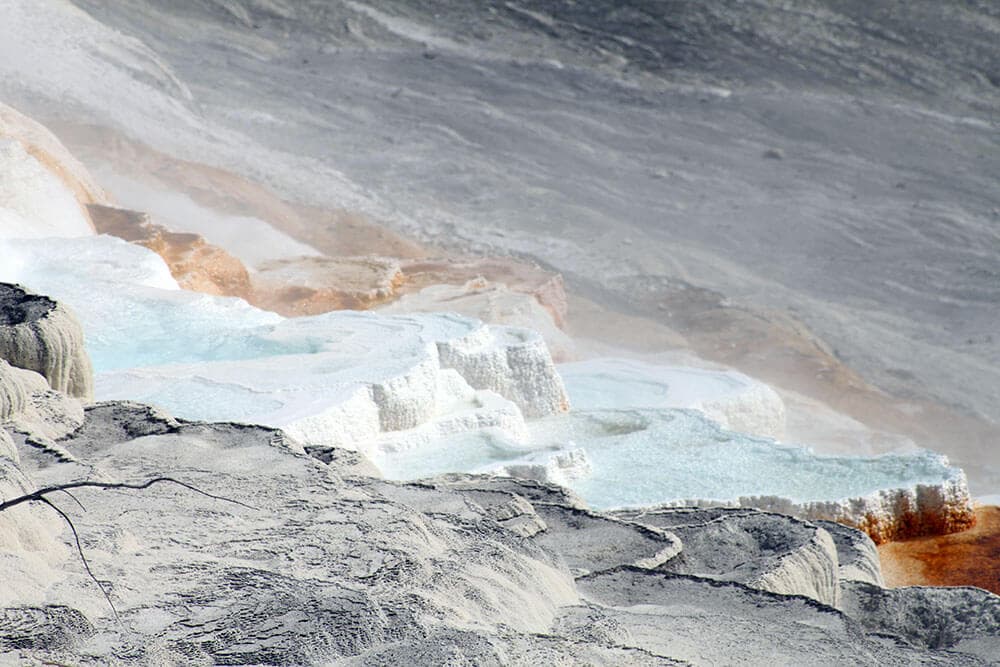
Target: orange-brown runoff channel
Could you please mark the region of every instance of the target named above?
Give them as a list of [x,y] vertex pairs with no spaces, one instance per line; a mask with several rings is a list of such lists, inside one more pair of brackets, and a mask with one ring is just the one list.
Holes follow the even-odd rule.
[[885,543],[878,547],[885,584],[890,587],[918,585],[947,586],[976,586],[1000,594],[1000,506],[981,506],[976,509],[977,521],[975,527],[962,532],[945,535],[925,537]]

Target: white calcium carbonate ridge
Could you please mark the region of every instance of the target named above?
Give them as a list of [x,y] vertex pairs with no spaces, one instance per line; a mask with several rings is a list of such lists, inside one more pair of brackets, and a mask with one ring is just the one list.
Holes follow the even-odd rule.
[[27,152],[23,144],[16,139],[0,137],[0,239],[89,236],[94,233],[74,195],[58,177]]
[[[947,529],[968,526],[974,515],[974,506],[964,471],[950,467],[948,477],[937,483],[920,483],[907,486],[879,489],[865,495],[818,501],[799,501],[779,496],[744,496],[734,499],[687,498],[661,503],[663,507],[742,507],[762,509],[816,521],[822,520],[840,523],[861,529],[878,542],[922,535],[921,526],[926,525]],[[931,535],[941,530],[930,530]]]
[[97,368],[97,399],[135,399],[162,405],[179,416],[196,419],[245,421],[283,427],[304,443],[358,447],[384,433],[408,430],[438,420],[425,436],[468,428],[498,427],[516,438],[524,438],[523,414],[543,416],[568,407],[564,390],[542,337],[529,330],[490,325],[453,314],[395,315],[342,311],[291,320],[257,309],[239,300],[178,290],[161,259],[148,250],[104,236],[84,239],[14,240],[0,242],[0,254],[23,259],[0,266],[0,280],[14,280],[33,285],[74,309],[85,326],[87,344]]
[[[258,423],[281,427],[303,444],[349,447],[388,458],[416,450],[431,449],[440,472],[524,465],[520,473],[571,486],[597,507],[658,503],[686,488],[681,497],[725,500],[725,491],[788,499],[820,485],[828,488],[817,496],[795,498],[794,504],[837,502],[860,495],[850,491],[857,475],[871,480],[860,496],[883,488],[887,498],[912,482],[932,486],[946,473],[946,463],[919,455],[899,460],[817,458],[809,450],[727,432],[697,413],[663,408],[661,404],[677,401],[723,411],[730,421],[745,413],[764,422],[780,413],[766,388],[739,374],[657,367],[613,360],[566,367],[569,389],[584,407],[603,402],[658,405],[657,409],[585,410],[559,417],[569,407],[565,389],[541,336],[530,330],[485,324],[453,314],[389,316],[347,310],[291,320],[259,310],[240,300],[186,292],[165,278],[166,266],[151,252],[105,236],[76,239],[0,241],[19,262],[0,266],[0,280],[17,278],[71,306],[82,320],[95,367],[97,399],[129,399],[162,405],[182,418]],[[778,481],[791,465],[805,481],[786,494]],[[729,468],[744,476],[723,485],[707,483]],[[898,516],[888,499],[862,511]],[[947,508],[962,504],[958,488],[943,503]]]
[[583,409],[644,408],[689,408],[701,411],[724,428],[742,433],[781,440],[785,433],[786,411],[781,397],[767,384],[731,370],[722,371],[652,364],[636,360],[616,358],[603,358],[563,364],[558,367],[574,407]]

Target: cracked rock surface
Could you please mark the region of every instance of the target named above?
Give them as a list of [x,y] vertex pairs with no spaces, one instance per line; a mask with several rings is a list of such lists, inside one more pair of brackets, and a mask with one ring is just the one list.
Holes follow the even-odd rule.
[[[86,512],[67,498],[51,498],[73,520],[91,568],[114,604],[119,621],[73,551],[71,533],[49,508],[39,507],[2,517],[25,535],[15,550],[5,541],[4,562],[18,574],[19,585],[0,600],[0,653],[11,660],[97,664],[523,664],[660,665],[771,660],[792,664],[987,664],[1000,639],[996,617],[999,598],[978,589],[903,589],[891,591],[845,578],[837,558],[868,538],[847,528],[832,530],[804,521],[751,510],[666,509],[610,515],[589,511],[574,494],[554,485],[497,477],[450,475],[405,485],[373,477],[358,452],[302,446],[276,429],[238,424],[187,422],[139,403],[109,402],[89,406],[82,425],[41,449],[16,436],[18,449],[31,455],[4,461],[11,494],[81,478],[130,483],[167,475],[229,500],[212,499],[171,483],[155,484],[144,491],[80,489],[74,493]],[[776,580],[800,582],[798,591],[777,591]],[[829,600],[828,582],[835,582],[841,597]]]

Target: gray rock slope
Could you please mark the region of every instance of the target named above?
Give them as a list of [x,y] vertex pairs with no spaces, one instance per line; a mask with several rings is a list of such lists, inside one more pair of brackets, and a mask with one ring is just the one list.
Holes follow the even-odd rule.
[[[572,288],[675,326],[686,326],[657,305],[691,303],[693,318],[703,313],[699,303],[731,300],[760,312],[783,311],[802,321],[865,379],[900,397],[938,401],[990,421],[1000,408],[1000,338],[997,332],[998,113],[1000,109],[1000,13],[996,2],[825,0],[737,2],[506,0],[459,3],[440,0],[178,0],[174,2],[77,0],[73,3],[13,1],[5,39],[11,45],[0,92],[42,120],[76,120],[115,129],[180,158],[206,161],[266,181],[287,199],[325,206],[358,206],[404,231],[465,247],[530,255],[564,273]],[[945,447],[985,491],[1000,483],[992,437],[968,435],[920,443]],[[31,77],[16,68],[26,52],[32,59]]]
[[[50,498],[73,520],[89,564],[117,609],[114,614],[72,547],[72,534],[50,508],[34,507],[16,516],[0,512],[0,565],[19,585],[0,593],[0,656],[11,661],[87,664],[385,664],[517,665],[822,664],[985,664],[1000,651],[1000,598],[980,590],[887,589],[846,578],[839,562],[864,561],[868,580],[878,574],[860,533],[815,524],[752,510],[666,510],[610,516],[589,511],[571,493],[559,487],[508,478],[454,475],[404,485],[372,477],[358,455],[325,448],[307,456],[279,430],[241,424],[184,422],[140,403],[114,402],[90,405],[80,426],[43,446],[22,430],[10,428],[19,456],[4,459],[5,498],[28,489],[82,478],[134,483],[165,474],[241,504],[212,498],[166,482],[141,491],[83,489]],[[23,537],[15,545],[8,533],[16,528]]]

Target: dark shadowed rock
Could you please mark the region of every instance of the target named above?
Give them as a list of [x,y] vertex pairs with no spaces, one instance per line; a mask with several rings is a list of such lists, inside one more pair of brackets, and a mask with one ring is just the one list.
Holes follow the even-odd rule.
[[864,532],[838,523],[818,520],[815,524],[826,530],[832,537],[836,546],[839,565],[839,574],[841,581],[858,581],[870,583],[879,586],[884,585],[879,554],[873,541]]
[[977,655],[994,665],[1000,655],[1000,597],[981,589],[969,587],[912,587],[897,589],[887,589],[859,581],[848,581],[842,585],[844,611],[853,617],[868,631],[892,633],[919,647],[934,649],[952,649]]
[[11,607],[0,610],[0,624],[4,629],[0,639],[0,651],[37,650],[57,653],[61,651],[69,652],[94,634],[94,628],[84,615],[76,609],[59,605],[53,605],[42,607]]

